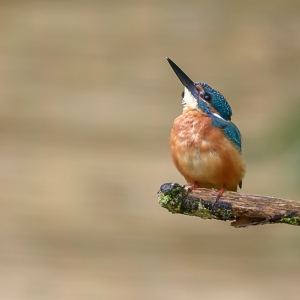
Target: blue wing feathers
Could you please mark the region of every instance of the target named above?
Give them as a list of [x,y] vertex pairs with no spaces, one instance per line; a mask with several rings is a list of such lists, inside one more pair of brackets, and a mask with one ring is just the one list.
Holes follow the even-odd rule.
[[213,121],[212,124],[215,127],[222,129],[225,134],[227,137],[241,153],[242,150],[241,141],[241,134],[235,124],[229,121],[219,118],[212,114],[211,116]]
[[231,140],[240,152],[242,151],[241,140],[241,136],[240,132],[234,123],[228,122],[228,123],[223,129],[224,132],[229,139],[230,140]]

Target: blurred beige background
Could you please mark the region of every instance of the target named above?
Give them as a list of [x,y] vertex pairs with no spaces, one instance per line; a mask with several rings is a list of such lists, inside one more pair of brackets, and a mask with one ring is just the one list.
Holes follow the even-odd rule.
[[0,209],[0,299],[174,299],[271,299],[296,298],[300,291],[300,228],[284,225],[273,225],[244,229],[233,229],[230,224],[170,214],[158,205],[156,192],[164,182],[185,182],[170,161],[168,140],[173,119],[181,113],[181,86],[164,57],[169,55],[192,79],[206,82],[222,92],[233,107],[233,119],[243,134],[244,157],[247,163],[247,172],[242,191],[299,200],[300,184],[300,130],[299,112],[300,104],[300,2],[291,0],[279,1],[189,1],[1,1],[0,18],[0,158],[1,162],[0,183],[1,192]]

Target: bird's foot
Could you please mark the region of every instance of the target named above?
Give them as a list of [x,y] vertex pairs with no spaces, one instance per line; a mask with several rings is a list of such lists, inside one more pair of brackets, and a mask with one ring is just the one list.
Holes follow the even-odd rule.
[[190,192],[200,187],[197,183],[192,183],[194,184],[188,184],[184,186],[184,188],[186,192]]
[[216,198],[216,202],[218,202],[220,198],[221,198],[223,194],[226,190],[226,187],[225,186],[221,188],[218,192],[218,194]]

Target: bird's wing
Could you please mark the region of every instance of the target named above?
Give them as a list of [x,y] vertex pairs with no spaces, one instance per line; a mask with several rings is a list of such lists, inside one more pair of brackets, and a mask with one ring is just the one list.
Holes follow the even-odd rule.
[[241,134],[239,130],[234,123],[225,120],[214,115],[212,117],[213,123],[211,124],[215,127],[222,129],[225,134],[227,137],[241,153],[242,150],[241,141]]
[[242,151],[241,140],[241,134],[239,130],[235,124],[231,122],[228,122],[228,124],[222,128],[224,132],[229,139],[237,148],[240,152]]

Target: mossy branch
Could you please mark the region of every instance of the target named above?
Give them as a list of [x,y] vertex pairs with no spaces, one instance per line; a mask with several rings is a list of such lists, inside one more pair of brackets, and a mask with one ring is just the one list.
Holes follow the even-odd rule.
[[160,205],[173,213],[199,217],[203,219],[227,220],[234,221],[230,224],[235,227],[245,227],[253,225],[257,225],[281,223],[298,226],[300,225],[300,202],[252,194],[245,194],[226,191],[218,201],[215,200],[219,191],[212,189],[206,189],[202,188],[187,192],[185,188],[177,183],[164,183],[161,187],[158,193],[158,200]]

